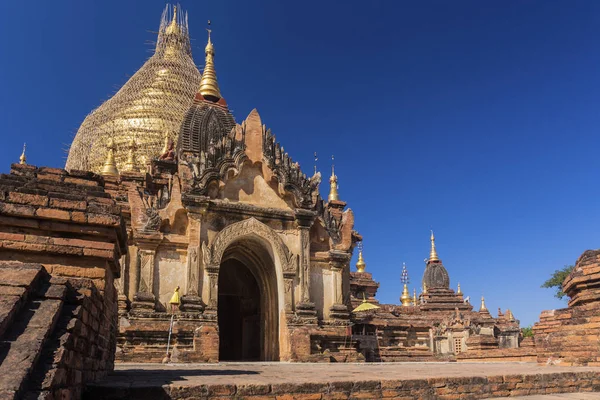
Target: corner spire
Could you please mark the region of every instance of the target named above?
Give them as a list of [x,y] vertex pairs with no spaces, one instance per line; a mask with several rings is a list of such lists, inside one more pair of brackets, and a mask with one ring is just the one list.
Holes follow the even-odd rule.
[[208,41],[205,50],[205,65],[200,83],[199,92],[202,96],[208,100],[215,102],[221,99],[221,95],[217,80],[214,62],[214,55],[215,57],[214,47],[211,41],[211,37],[210,20],[208,22],[209,29],[207,27],[208,35]]
[[431,237],[430,235],[431,244],[431,248],[429,261],[439,261],[435,245],[435,237],[433,231],[431,231]]
[[482,296],[481,300],[481,304],[479,312],[485,312],[483,313],[489,312],[485,304],[485,300],[483,296]]
[[330,192],[328,198],[329,202],[333,200],[337,201],[339,200],[338,187],[338,179],[336,175],[335,174],[333,160],[334,162],[334,157],[332,154],[332,172],[331,176],[329,180],[330,184]]
[[102,171],[101,175],[108,176],[117,176],[119,173],[115,163],[114,152],[115,146],[112,137],[107,144],[108,151],[107,152],[107,157],[104,165]]
[[137,147],[137,145],[133,137],[130,141],[129,144],[129,149],[128,156],[124,169],[126,171],[134,171],[136,163],[135,162],[135,151]]
[[26,143],[24,143],[23,148],[22,155],[21,153],[20,160],[19,164],[24,165],[28,164],[27,163],[26,153]]

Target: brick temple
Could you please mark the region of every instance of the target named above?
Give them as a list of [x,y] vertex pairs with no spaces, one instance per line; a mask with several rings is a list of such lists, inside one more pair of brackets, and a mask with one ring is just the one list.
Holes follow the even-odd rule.
[[[127,232],[127,250],[121,258],[117,288],[119,296],[119,325],[116,361],[161,362],[168,351],[172,362],[261,361],[380,361],[447,359],[465,351],[519,347],[520,328],[510,312],[498,319],[491,316],[484,304],[476,311],[459,293],[450,288],[449,274],[438,257],[432,236],[430,256],[423,279],[423,294],[402,299],[402,306],[378,305],[375,297],[377,285],[367,272],[351,272],[350,262],[355,247],[363,239],[354,226],[354,215],[338,192],[338,179],[332,166],[327,198],[320,196],[321,173],[306,175],[262,121],[256,109],[238,124],[219,88],[215,62],[215,47],[209,33],[202,74],[188,72],[191,53],[186,23],[174,12],[171,20],[161,25],[156,54],[115,95],[87,117],[78,132],[67,162],[67,170],[83,169],[103,176],[105,190],[121,209]],[[167,142],[148,155],[148,145],[140,143],[156,132],[158,125],[171,130],[156,137]],[[154,103],[178,97],[177,108],[155,107]],[[148,68],[161,64],[161,73],[142,80]],[[364,301],[380,308],[351,313]],[[169,302],[177,287],[181,300],[175,309]],[[176,88],[196,86],[193,94]],[[79,144],[91,143],[86,152]],[[102,130],[106,126],[117,126],[116,130]],[[102,123],[94,122],[102,114]]]
[[[218,86],[214,46],[209,32],[202,75],[194,66],[185,14],[167,6],[160,25],[156,52],[120,90],[85,119],[73,142],[65,169],[29,166],[24,153],[8,174],[0,175],[0,359],[0,394],[8,396],[81,396],[84,384],[106,377],[116,362],[159,363],[186,363],[235,361],[356,362],[425,361],[531,361],[593,365],[598,362],[597,325],[598,252],[585,252],[565,284],[565,292],[572,298],[568,309],[542,313],[535,341],[522,339],[519,323],[510,310],[492,316],[482,299],[476,310],[459,287],[451,288],[450,274],[438,254],[433,231],[423,250],[429,253],[419,292],[409,293],[407,268],[403,271],[398,304],[380,304],[376,297],[379,284],[367,270],[361,246],[363,238],[354,227],[354,214],[338,191],[338,180],[333,165],[328,177],[328,195],[321,196],[321,173],[304,174],[254,109],[244,120],[236,120]],[[357,267],[349,265],[355,248],[359,250]]]

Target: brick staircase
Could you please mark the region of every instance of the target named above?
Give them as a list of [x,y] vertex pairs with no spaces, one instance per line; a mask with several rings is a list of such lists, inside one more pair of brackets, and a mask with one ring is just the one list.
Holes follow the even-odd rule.
[[0,386],[0,394],[2,398],[23,398],[25,392],[29,387],[28,383],[35,366],[39,362],[45,362],[42,357],[44,348],[61,314],[67,289],[65,285],[56,285],[50,284],[50,277],[41,265],[29,264],[24,264],[17,266],[4,263],[0,267],[0,314],[2,319],[0,323]]

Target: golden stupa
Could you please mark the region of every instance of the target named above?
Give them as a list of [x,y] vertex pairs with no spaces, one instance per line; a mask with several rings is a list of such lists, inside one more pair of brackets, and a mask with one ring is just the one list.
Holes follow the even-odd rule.
[[[187,14],[174,7],[167,5],[162,15],[155,52],[144,64],[123,86],[117,93],[86,117],[79,129],[70,148],[66,165],[67,170],[77,169],[101,173],[107,156],[108,144],[112,138],[115,162],[118,170],[132,170],[131,165],[126,165],[129,159],[135,160],[134,170],[143,171],[150,160],[160,155],[166,136],[176,141],[184,115],[191,105],[200,84],[201,75],[193,61],[188,29]],[[132,141],[136,143],[133,155],[130,150]]]

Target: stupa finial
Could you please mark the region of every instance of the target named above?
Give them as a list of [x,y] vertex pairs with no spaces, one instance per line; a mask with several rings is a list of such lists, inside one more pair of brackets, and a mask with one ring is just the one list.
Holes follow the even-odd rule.
[[199,89],[199,93],[208,100],[216,102],[221,99],[221,95],[216,75],[214,60],[215,53],[213,44],[211,40],[211,34],[212,30],[210,28],[211,23],[209,19],[208,24],[209,28],[207,28],[208,36],[208,41],[205,50],[205,65]]
[[26,143],[24,143],[22,153],[20,157],[20,160],[19,164],[24,165],[28,164],[27,163],[26,152]]
[[165,33],[168,34],[179,33],[179,26],[177,22],[177,7],[175,4],[173,7],[173,14],[171,22],[169,24],[165,30]]
[[485,300],[483,295],[481,299],[481,304],[479,312],[488,312],[488,310],[485,304]]
[[357,272],[361,273],[365,271],[366,266],[366,262],[364,261],[363,254],[363,247],[362,242],[359,242],[359,246],[358,244],[359,250],[358,259],[356,265]]
[[433,232],[431,229],[431,234],[430,238],[431,242],[431,248],[429,261],[439,261],[435,245],[435,237]]
[[328,198],[329,201],[335,200],[335,201],[339,200],[338,187],[338,179],[336,175],[335,176],[334,163],[334,156],[333,154],[331,158],[332,160],[332,172],[331,176],[329,180],[330,184],[330,192]]

